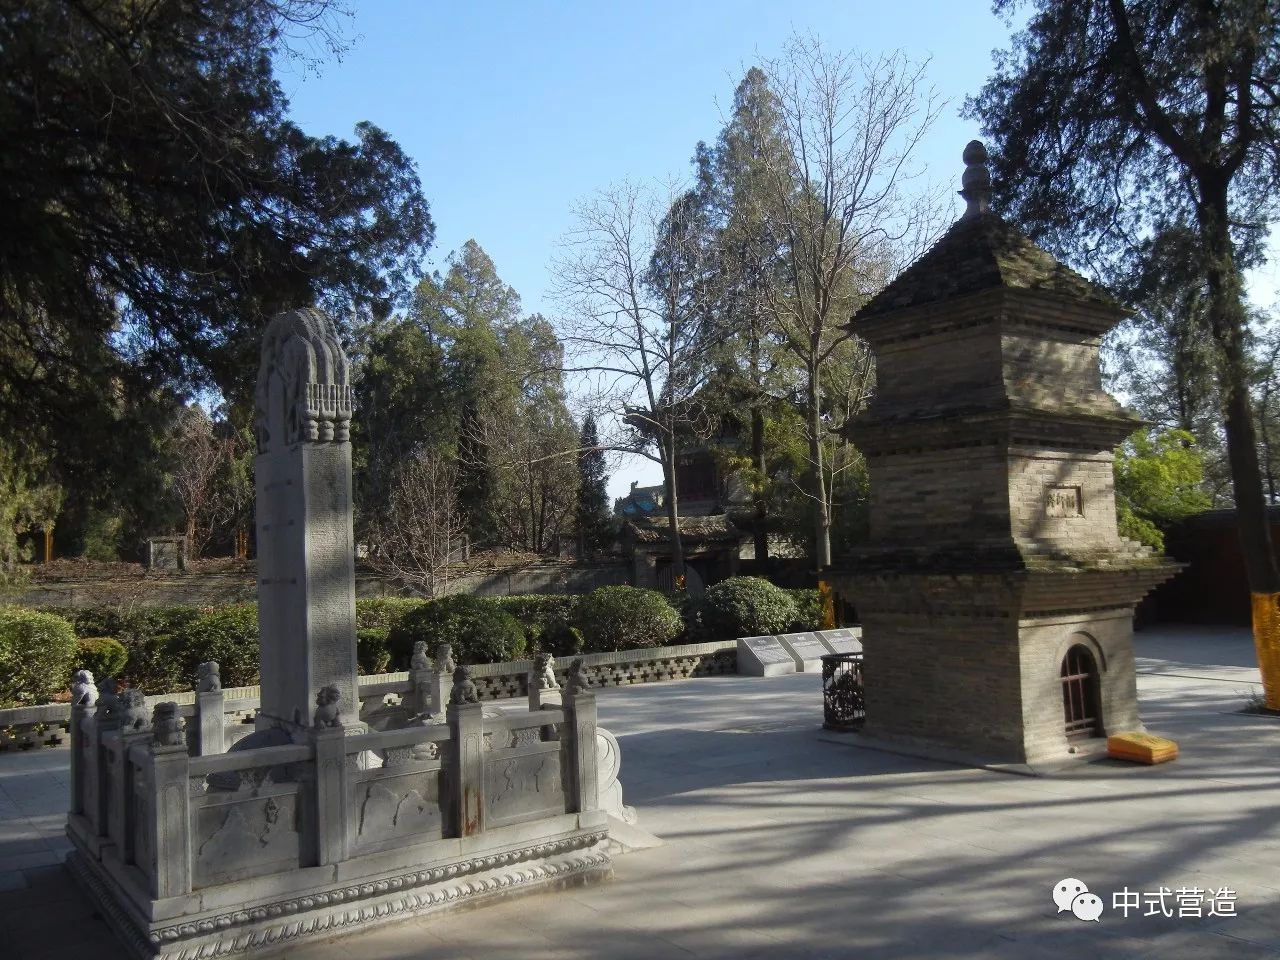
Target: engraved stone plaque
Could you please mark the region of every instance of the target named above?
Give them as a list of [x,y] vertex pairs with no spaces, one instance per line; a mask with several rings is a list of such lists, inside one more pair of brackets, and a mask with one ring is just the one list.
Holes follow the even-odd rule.
[[795,662],[792,656],[774,636],[757,636],[738,639],[738,672],[745,675],[756,676],[771,676],[795,672]]
[[816,634],[810,632],[779,635],[778,639],[793,657],[797,671],[804,672],[818,671],[821,667],[821,657],[830,651]]
[[818,635],[834,653],[862,653],[861,628],[843,628],[819,632]]
[[1077,486],[1055,485],[1048,487],[1046,497],[1046,516],[1053,518],[1069,518],[1082,516],[1082,505],[1081,488]]

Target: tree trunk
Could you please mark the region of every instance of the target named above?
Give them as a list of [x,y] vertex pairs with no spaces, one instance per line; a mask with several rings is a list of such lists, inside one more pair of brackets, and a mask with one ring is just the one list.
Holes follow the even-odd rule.
[[[767,506],[762,483],[757,483],[754,494],[753,527],[755,558],[760,567],[756,572],[763,574],[769,559],[769,553],[767,527]],[[751,417],[751,456],[752,464],[760,478],[764,478],[766,468],[764,444],[764,415],[758,404],[753,406]]]
[[816,570],[822,571],[831,565],[831,557],[829,531],[830,525],[824,472],[820,399],[820,374],[816,365],[811,365],[809,371],[808,423],[809,456],[813,473],[813,486],[814,558]]
[[1238,521],[1238,532],[1252,598],[1253,631],[1267,705],[1280,710],[1280,573],[1273,550],[1263,489],[1249,385],[1249,371],[1244,342],[1245,318],[1238,271],[1228,230],[1226,181],[1201,183],[1202,200],[1198,209],[1201,233],[1207,256],[1208,307],[1210,326],[1218,349],[1217,362],[1226,444]]
[[671,557],[671,571],[674,589],[678,589],[678,578],[682,578],[685,572],[682,538],[680,530],[676,478],[676,457],[673,440],[668,447],[663,441],[663,463],[664,485],[666,497],[666,509],[669,525]]

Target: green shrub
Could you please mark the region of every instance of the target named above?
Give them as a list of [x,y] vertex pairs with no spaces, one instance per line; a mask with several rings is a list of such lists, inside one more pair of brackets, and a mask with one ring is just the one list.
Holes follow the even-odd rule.
[[247,604],[221,608],[181,627],[172,634],[166,646],[188,688],[193,687],[199,663],[212,660],[219,662],[222,684],[227,687],[255,684],[259,678],[259,635],[256,605]]
[[681,634],[683,626],[680,616],[664,596],[656,591],[626,586],[609,586],[599,588],[581,597],[575,608],[575,624],[582,632],[585,652],[601,652],[666,645]]
[[386,672],[390,664],[391,656],[388,644],[389,630],[381,628],[366,628],[357,630],[357,663],[360,674],[377,674]]
[[692,596],[686,592],[673,592],[665,594],[673,607],[680,615],[684,628],[684,642],[695,643],[719,639],[707,623],[705,598]]
[[823,602],[821,594],[817,589],[792,589],[784,591],[790,596],[796,607],[796,615],[790,626],[791,631],[811,631],[824,629],[823,624],[824,617]]
[[357,599],[356,604],[356,629],[380,629],[389,631],[393,627],[410,611],[420,607],[428,601],[419,598],[401,597],[378,597]]
[[119,641],[110,637],[85,637],[77,640],[77,649],[73,670],[86,669],[92,672],[96,680],[111,677],[119,677],[123,672],[129,658],[129,652]]
[[796,619],[797,611],[795,602],[786,591],[763,579],[755,577],[733,577],[709,587],[704,598],[704,619],[709,629],[723,637],[734,637],[775,634],[787,631]]
[[549,629],[543,632],[539,639],[539,649],[556,657],[571,657],[584,652],[585,640],[582,631],[577,627],[566,623]]
[[50,613],[14,607],[0,607],[0,706],[21,706],[45,703],[55,694],[69,688],[76,652],[76,639],[72,626],[66,619]]
[[575,637],[572,622],[577,597],[566,595],[529,594],[497,597],[491,598],[503,610],[520,622],[525,632],[527,650],[544,650],[558,656],[567,655],[574,652],[575,643],[580,645],[580,637]]
[[171,635],[200,619],[207,612],[195,607],[181,606],[121,608],[116,605],[69,609],[65,614],[72,622],[79,638],[112,636],[125,647],[129,658],[120,676],[125,682],[150,694],[160,694],[191,689],[192,675],[184,674],[170,647]]
[[431,654],[442,643],[452,644],[454,660],[460,664],[490,663],[518,659],[525,654],[527,640],[521,624],[492,599],[461,594],[434,599],[410,611],[390,630],[389,644],[394,670],[408,669],[414,642],[425,641]]

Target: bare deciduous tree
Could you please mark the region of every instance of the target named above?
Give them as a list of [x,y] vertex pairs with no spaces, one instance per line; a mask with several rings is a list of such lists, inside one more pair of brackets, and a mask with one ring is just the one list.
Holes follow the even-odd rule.
[[236,436],[220,436],[216,424],[203,409],[192,405],[180,413],[174,437],[175,449],[175,464],[171,477],[171,489],[183,512],[188,553],[192,559],[199,559],[221,523],[229,519],[235,508],[225,489],[228,475],[238,454]]
[[835,425],[824,422],[823,365],[849,336],[844,326],[849,317],[937,234],[939,204],[925,192],[912,193],[911,184],[919,175],[912,156],[943,105],[925,80],[925,64],[912,62],[900,53],[870,57],[827,52],[816,39],[793,38],[783,57],[765,65],[781,119],[781,150],[763,144],[759,153],[765,168],[762,211],[780,245],[785,269],[773,275],[766,296],[771,317],[802,369],[806,427],[811,471],[816,564],[820,569],[830,564],[831,503],[824,461],[824,438]]
[[410,458],[394,474],[386,510],[371,531],[368,562],[382,573],[430,597],[448,582],[450,570],[465,547],[466,519],[458,503],[458,474],[455,466],[433,451],[423,451]]
[[701,206],[693,193],[672,190],[661,200],[634,184],[625,183],[577,205],[577,226],[564,241],[563,252],[554,264],[560,300],[568,314],[559,334],[571,360],[570,370],[590,376],[589,403],[607,429],[601,448],[644,456],[661,466],[671,544],[673,577],[683,575],[684,561],[679,525],[677,463],[680,447],[700,426],[698,393],[710,371],[706,311],[709,250]]

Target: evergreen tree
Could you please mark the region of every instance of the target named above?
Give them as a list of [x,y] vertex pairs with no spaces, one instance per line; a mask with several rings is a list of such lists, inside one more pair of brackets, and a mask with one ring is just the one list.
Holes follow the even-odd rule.
[[292,44],[342,45],[331,29],[340,13],[338,0],[210,0],[150,3],[8,0],[0,4],[4,81],[0,102],[0,206],[6,218],[0,233],[0,437],[6,460],[43,463],[41,481],[61,485],[80,526],[104,508],[151,534],[159,484],[154,465],[159,438],[186,396],[208,389],[234,402],[251,394],[262,328],[278,310],[319,303],[339,318],[384,314],[409,287],[435,231],[412,162],[385,132],[361,122],[351,140],[309,136],[288,119],[288,103],[272,67]]
[[606,547],[612,539],[612,523],[609,511],[607,487],[608,474],[605,455],[601,448],[595,416],[589,412],[584,420],[581,431],[577,461],[578,479],[574,518],[580,556],[585,556],[588,552]]

